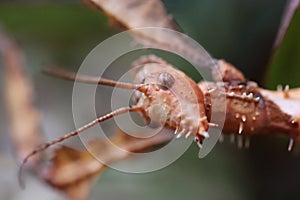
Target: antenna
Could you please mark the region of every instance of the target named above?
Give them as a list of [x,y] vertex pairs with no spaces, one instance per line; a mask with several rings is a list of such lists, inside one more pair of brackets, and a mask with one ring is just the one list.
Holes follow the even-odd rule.
[[23,190],[25,187],[25,185],[23,181],[22,176],[23,169],[25,165],[31,157],[45,150],[51,146],[52,146],[69,138],[77,135],[81,133],[85,130],[93,126],[98,123],[100,123],[113,117],[119,115],[123,114],[127,112],[136,112],[141,110],[143,108],[140,106],[130,106],[128,107],[123,107],[118,109],[98,118],[83,126],[76,130],[65,135],[50,142],[42,144],[43,145],[38,146],[30,153],[24,158],[21,164],[18,175],[19,183],[20,186]]
[[91,84],[98,84],[111,86],[126,89],[133,90],[137,90],[141,92],[145,92],[145,86],[149,85],[147,84],[136,84],[121,82],[116,81],[108,79],[96,77],[95,76],[81,75],[77,74],[74,72],[68,71],[58,67],[50,67],[52,68],[47,68],[43,69],[43,72],[48,75],[71,81],[76,81]]

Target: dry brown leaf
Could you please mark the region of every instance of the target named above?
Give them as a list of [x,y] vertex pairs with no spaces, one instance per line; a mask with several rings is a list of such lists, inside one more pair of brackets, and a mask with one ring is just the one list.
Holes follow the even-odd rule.
[[[43,141],[42,139],[40,126],[39,111],[33,104],[34,98],[34,93],[32,85],[24,69],[25,63],[25,59],[23,53],[16,43],[5,34],[4,30],[0,30],[0,49],[3,60],[4,71],[5,75],[4,88],[4,94],[6,105],[6,109],[9,116],[10,134],[16,155],[19,160],[22,160],[32,149]],[[38,157],[30,161],[29,165],[35,167]]]
[[172,16],[167,13],[164,6],[160,0],[149,0],[145,1],[141,0],[125,0],[127,1],[119,0],[85,0],[83,1],[89,4],[104,11],[106,15],[112,19],[128,29],[134,28],[151,27],[157,27],[166,28],[170,29],[177,30],[177,27],[173,21]]
[[[103,163],[107,163],[107,164],[127,158],[131,152],[142,152],[142,151],[171,140],[174,134],[166,130],[153,137],[145,139],[140,139],[132,137],[120,131],[114,137],[110,138],[110,142],[103,140],[97,140],[91,141],[90,146],[86,147],[96,155],[101,156],[101,162],[96,159],[86,150],[79,150],[64,146],[60,148],[56,149],[52,164],[43,174],[43,178],[54,187],[60,189],[73,199],[85,199],[90,189],[91,184],[95,177],[99,175],[106,167]],[[118,146],[121,150],[115,150],[114,145]]]
[[[6,63],[6,72],[10,76],[6,78],[7,88],[7,100],[11,115],[12,127],[16,127],[13,135],[19,157],[21,158],[35,146],[41,142],[38,128],[39,124],[37,111],[32,105],[32,93],[31,88],[20,67],[22,64],[20,57],[21,54],[18,48],[10,42],[2,42],[1,47]],[[51,166],[43,172],[41,177],[54,187],[61,190],[71,199],[85,199],[90,189],[93,179],[105,169],[105,165],[95,159],[86,151],[78,150],[63,146],[55,151],[55,155]],[[165,10],[163,4],[158,0],[149,0],[145,1],[137,0],[85,0],[89,3],[104,11],[113,21],[128,29],[147,27],[159,27],[177,30],[175,24]],[[259,126],[269,127],[274,126],[276,130],[283,130],[295,137],[299,132],[298,127],[289,127],[290,119],[297,119],[296,115],[292,115],[285,110],[281,109],[284,105],[279,104],[283,99],[288,101],[295,100],[298,104],[299,98],[290,98],[299,91],[291,91],[289,98],[281,97],[277,99],[273,99],[278,93],[273,93],[251,85],[250,89],[246,88],[236,91],[235,95],[239,96],[235,104],[236,107],[230,107],[232,98],[227,101],[229,106],[228,115],[225,124],[225,131],[231,131],[239,132],[241,122],[240,120],[244,121],[241,112],[249,112],[246,110],[241,109],[246,102],[240,99],[244,92],[251,92],[260,94],[263,98],[264,104],[260,111],[262,116],[269,120],[267,126],[264,120],[255,123],[257,130],[264,130]],[[121,160],[126,158],[131,154],[128,152],[142,152],[147,149],[171,140],[173,137],[173,133],[163,133],[147,139],[139,139],[130,137],[122,132],[111,138],[111,142],[124,150],[117,151],[110,146],[107,141],[99,140],[92,141],[88,148],[101,155],[102,161],[109,163]],[[176,32],[172,32],[140,31],[136,30],[131,32],[138,42],[145,45],[151,44],[151,46],[168,51],[176,51],[195,64],[202,64],[206,65],[206,55],[204,56],[197,51],[197,47],[185,37]],[[222,72],[227,75],[222,77],[229,82],[235,79],[238,81],[244,80],[244,76],[231,65],[226,65],[228,68],[223,68]],[[243,124],[243,132],[251,134],[251,124]],[[239,117],[231,114],[238,110]],[[245,114],[246,119],[254,118]],[[24,140],[28,138],[31,143],[27,141],[25,146]],[[3,36],[1,36],[0,41],[6,41]],[[13,92],[21,88],[22,92]],[[202,90],[209,93],[207,88]],[[25,131],[30,129],[30,134]],[[280,121],[287,124],[278,123]],[[19,138],[23,138],[22,142]],[[280,127],[282,124],[284,128]]]
[[71,148],[66,146],[63,146],[55,150],[55,156],[51,163],[51,167],[46,171],[42,173],[42,178],[55,188],[59,189],[65,193],[70,199],[79,200],[85,199],[90,189],[94,176],[102,171],[106,167],[93,158],[87,151],[83,151]]
[[[213,60],[208,60],[208,54],[199,51],[199,46],[188,38],[177,31],[178,29],[170,16],[165,9],[163,3],[159,0],[149,0],[145,1],[141,0],[84,0],[86,2],[101,10],[111,19],[130,31],[138,43],[155,48],[171,52],[175,51],[175,53],[179,54],[192,63],[196,65],[201,65],[201,67],[209,69],[213,63]],[[147,27],[153,27],[164,28],[175,31],[166,31],[162,29],[135,29],[138,28],[144,28]]]

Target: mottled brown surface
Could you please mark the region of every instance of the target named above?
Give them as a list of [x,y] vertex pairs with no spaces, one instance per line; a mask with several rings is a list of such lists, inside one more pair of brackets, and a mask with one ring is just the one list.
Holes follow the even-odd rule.
[[[260,135],[267,134],[283,134],[291,138],[299,137],[300,131],[298,124],[300,117],[300,110],[299,89],[295,89],[287,91],[272,91],[259,88],[257,84],[253,82],[238,82],[236,78],[234,81],[226,81],[224,87],[226,95],[226,117],[223,129],[224,134]],[[211,93],[216,93],[220,92],[220,84],[214,83],[199,82],[199,86],[205,94],[205,106],[207,115],[210,116],[211,110]],[[241,77],[240,72],[235,70],[227,70],[225,69],[224,77]],[[242,126],[242,132],[239,133],[240,126]],[[233,73],[237,72],[237,76]],[[248,98],[250,94],[252,98]],[[225,102],[217,102],[221,104]],[[231,65],[227,64],[225,65],[229,66]],[[255,98],[259,98],[256,101]]]
[[[224,60],[219,60],[217,63],[218,67],[212,72],[213,74],[213,76],[216,80],[214,81],[222,81],[226,82],[231,81],[243,82],[246,80],[243,74],[239,70],[229,63]],[[222,79],[223,80],[217,80],[220,76]]]
[[[299,90],[290,91],[288,95],[282,95],[283,91],[273,92],[259,88],[252,82],[246,82],[242,73],[226,62],[220,60],[219,67],[223,79],[226,83],[225,91],[227,98],[225,102],[227,108],[224,133],[238,134],[241,122],[243,126],[242,135],[253,135],[282,133],[290,137],[297,137],[299,133],[298,123],[299,117]],[[38,112],[32,105],[32,95],[31,86],[23,72],[21,61],[19,54],[18,48],[14,46],[7,47],[2,44],[1,49],[6,61],[6,65],[11,66],[4,71],[9,75],[6,81],[8,91],[6,95],[12,127],[12,135],[18,157],[23,158],[25,153],[29,151],[36,145],[41,142],[39,129]],[[41,178],[54,187],[64,192],[71,199],[85,199],[88,193],[93,180],[105,167],[85,151],[76,150],[68,147],[63,147],[56,150],[52,165],[41,174]],[[135,0],[85,0],[91,4],[102,10],[116,23],[127,29],[145,27],[162,27],[177,30],[175,24],[165,10],[160,0],[141,1]],[[196,47],[185,38],[176,33],[148,32],[148,33],[136,31],[131,33],[139,43],[170,51],[175,51],[181,54],[194,64],[201,64],[205,67],[211,65],[205,62],[207,57],[199,54]],[[186,103],[197,102],[200,107],[201,116],[210,116],[210,98],[213,93],[218,93],[218,83],[207,83],[209,88],[200,82],[201,91],[194,82],[181,72],[176,73],[175,82],[173,86],[179,93]],[[155,137],[143,140],[128,137],[121,133],[110,139],[117,145],[131,152],[138,152],[173,139],[173,134],[169,132]],[[128,154],[112,151],[104,141],[97,141],[92,142],[90,148],[94,148],[102,155],[106,155],[106,161],[111,162],[127,158]],[[244,91],[248,95],[253,92],[253,97],[261,97],[257,102],[243,97]],[[197,98],[191,97],[186,85],[185,81],[192,86],[192,90],[196,93]],[[293,102],[298,107],[285,106]],[[21,92],[15,92],[16,88],[20,88]],[[148,79],[155,78],[153,73]],[[218,101],[221,106],[224,102]],[[162,71],[156,71],[157,75]],[[246,119],[243,123],[243,115]],[[216,88],[216,91],[209,91]],[[185,93],[180,94],[181,90]],[[16,82],[11,80],[20,80]],[[257,111],[259,115],[255,116]],[[202,92],[205,94],[204,99]]]
[[[167,73],[171,75],[175,80],[171,87],[166,91],[161,89],[157,90],[151,90],[147,96],[150,101],[147,106],[144,100],[144,110],[148,109],[154,101],[159,98],[166,102],[159,103],[163,107],[167,107],[167,111],[171,113],[168,115],[179,115],[179,117],[169,117],[167,121],[168,125],[174,129],[183,127],[180,121],[186,120],[190,120],[196,122],[200,121],[200,124],[195,124],[197,130],[200,125],[199,131],[203,132],[208,130],[208,125],[207,120],[200,120],[206,117],[204,105],[204,99],[203,94],[195,82],[182,72],[178,70],[166,62],[152,55],[146,57],[142,57],[140,62],[139,62],[135,62],[135,67],[140,65],[137,63],[142,63],[142,67],[136,72],[136,77],[135,81],[143,81],[135,83],[153,83],[157,84],[161,73]],[[195,105],[197,110],[192,110],[185,109],[190,106],[194,106]],[[139,92],[135,97],[136,102],[140,99]],[[192,132],[192,135],[196,136],[198,130],[196,132]],[[147,57],[148,59],[148,64],[144,64]],[[170,123],[169,120],[173,120]]]

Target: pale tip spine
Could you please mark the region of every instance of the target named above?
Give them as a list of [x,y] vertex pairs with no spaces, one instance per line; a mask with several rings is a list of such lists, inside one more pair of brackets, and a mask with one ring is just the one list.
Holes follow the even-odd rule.
[[294,145],[294,138],[290,138],[288,146],[288,151],[291,151]]
[[244,123],[240,122],[239,127],[238,134],[242,134],[243,130],[243,124]]
[[208,132],[204,131],[205,132],[198,133],[201,135],[205,138],[209,138],[210,137]]
[[190,136],[192,132],[190,130],[185,136],[186,139]]
[[208,125],[211,127],[218,127],[219,125],[218,124],[209,122]]

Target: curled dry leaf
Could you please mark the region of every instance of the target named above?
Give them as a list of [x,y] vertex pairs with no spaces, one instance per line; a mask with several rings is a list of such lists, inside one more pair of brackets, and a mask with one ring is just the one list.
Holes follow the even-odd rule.
[[[149,0],[145,1],[137,0],[129,0],[125,1],[121,0],[83,0],[86,2],[102,11],[111,19],[130,31],[129,33],[133,36],[137,43],[159,49],[180,54],[190,62],[208,69],[213,64],[213,60],[207,61],[207,55],[203,55],[203,53],[199,53],[199,48],[197,44],[192,42],[191,40],[177,31],[178,29],[172,18],[165,9],[163,3],[159,0]],[[152,27],[163,28],[161,29],[139,29],[142,28],[146,28],[148,27]],[[163,29],[167,29],[175,31],[167,31]]]
[[[101,140],[100,139],[91,141],[89,146],[87,148],[95,156],[101,158],[101,162],[93,157],[87,150],[79,150],[64,146],[55,150],[55,155],[52,161],[52,165],[44,171],[43,178],[51,185],[65,192],[70,197],[73,199],[85,199],[89,191],[91,184],[95,177],[101,173],[106,167],[104,163],[108,164],[115,161],[119,161],[128,157],[134,152],[142,152],[155,146],[169,141],[173,138],[173,134],[169,131],[165,130],[153,137],[144,139],[140,139],[129,136],[119,130],[116,135],[108,140],[105,139]],[[116,150],[115,145],[120,148]]]
[[[42,142],[42,139],[40,127],[39,112],[33,103],[34,99],[34,93],[32,85],[24,69],[25,61],[23,53],[16,43],[5,34],[4,30],[0,30],[0,50],[2,57],[5,77],[4,84],[4,95],[6,104],[6,108],[9,118],[10,130],[10,134],[16,155],[18,160],[22,160],[33,148]],[[36,167],[38,156],[34,159],[28,164],[32,167]]]
[[129,0],[125,1],[115,0],[85,0],[83,1],[103,11],[109,18],[113,18],[115,22],[122,24],[122,26],[128,29],[134,28],[151,27],[156,27],[167,28],[176,30],[177,28],[175,24],[172,19],[172,16],[167,13],[164,6],[160,0],[150,0],[146,1],[136,0]]
[[51,167],[42,173],[42,177],[52,186],[59,189],[72,199],[85,199],[92,183],[93,175],[101,172],[105,168],[102,164],[96,160],[86,151],[82,151],[65,146],[63,146],[55,150],[53,159],[51,162]]
[[[226,102],[227,108],[226,119],[224,127],[224,133],[229,133],[249,135],[258,134],[271,134],[274,132],[280,132],[291,138],[296,138],[299,134],[298,121],[300,112],[289,106],[292,102],[299,107],[299,90],[273,92],[259,88],[256,83],[245,81],[244,75],[232,66],[224,61],[219,61],[219,68],[223,76],[225,83]],[[47,181],[50,185],[63,191],[72,199],[84,199],[88,193],[91,183],[95,176],[102,172],[105,167],[103,164],[93,158],[88,152],[72,149],[68,147],[63,147],[56,150],[54,158],[50,167],[43,172],[42,178]],[[176,30],[176,26],[171,19],[165,10],[161,1],[157,0],[142,1],[136,0],[85,0],[89,3],[104,11],[112,19],[123,27],[129,29],[147,27],[158,27]],[[96,140],[91,142],[88,148],[99,154],[105,163],[109,163],[127,158],[131,152],[141,152],[146,149],[150,148],[168,141],[173,138],[173,133],[163,133],[147,139],[139,139],[130,137],[123,133],[119,133],[115,136],[111,138],[111,142],[124,150],[116,151],[104,140]],[[136,40],[140,43],[146,45],[150,44],[154,47],[169,51],[175,51],[182,54],[191,62],[198,65],[200,63],[205,65],[205,59],[196,51],[196,47],[192,44],[184,37],[176,32],[172,33],[168,32],[139,31],[137,30],[131,32]],[[218,95],[218,83],[199,83],[199,87],[204,93],[204,105],[206,109],[206,114],[209,118],[210,112],[210,99],[212,95]],[[32,133],[36,133],[37,129],[33,129]],[[26,116],[33,111],[27,111]],[[169,42],[169,38],[172,38],[172,43]],[[24,101],[17,104],[23,105]],[[32,121],[28,124],[34,124]],[[36,141],[35,137],[32,141]],[[15,99],[11,97],[8,99]]]

